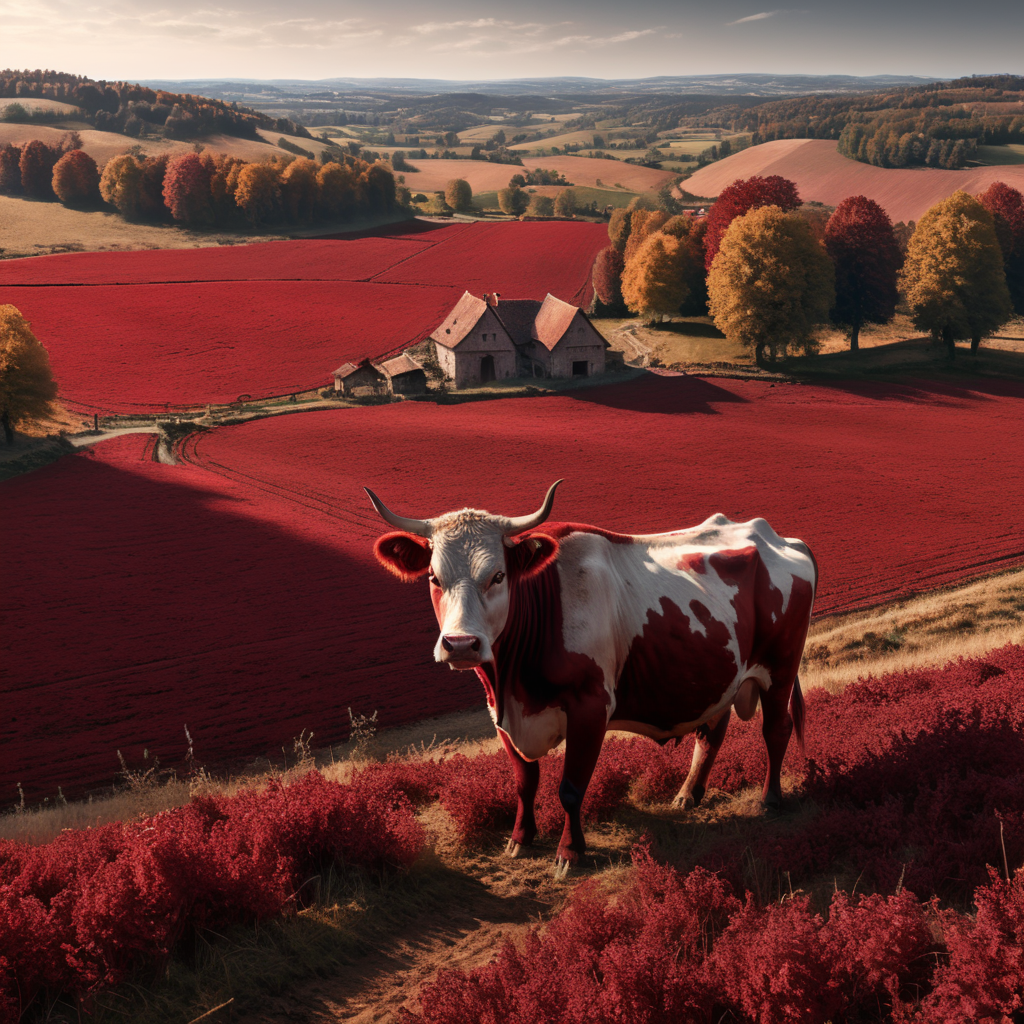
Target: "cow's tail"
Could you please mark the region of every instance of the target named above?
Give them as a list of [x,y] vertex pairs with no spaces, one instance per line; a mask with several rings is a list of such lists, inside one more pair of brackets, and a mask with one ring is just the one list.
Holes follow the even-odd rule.
[[790,708],[792,719],[794,724],[797,741],[801,754],[805,754],[804,732],[805,726],[805,704],[798,675],[795,680],[791,696]]

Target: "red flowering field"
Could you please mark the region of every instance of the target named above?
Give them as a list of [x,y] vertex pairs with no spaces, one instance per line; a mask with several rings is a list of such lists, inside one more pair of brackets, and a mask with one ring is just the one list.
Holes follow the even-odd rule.
[[301,414],[191,435],[180,467],[153,463],[139,435],[112,440],[0,486],[0,516],[20,543],[4,546],[0,573],[21,583],[8,591],[5,668],[12,719],[0,725],[5,760],[0,801],[13,800],[19,780],[32,797],[109,780],[117,769],[117,748],[137,764],[145,747],[169,763],[183,754],[186,723],[204,760],[276,750],[307,728],[324,744],[345,735],[350,705],[356,714],[377,711],[385,727],[473,705],[482,699],[475,679],[433,665],[434,626],[425,588],[402,585],[371,561],[371,542],[383,529],[360,488],[367,484],[400,513],[424,517],[467,504],[515,515],[534,510],[553,478],[564,477],[554,517],[629,532],[657,532],[694,524],[717,510],[740,520],[763,514],[779,532],[809,541],[821,566],[818,614],[863,606],[1023,562],[1019,509],[1024,461],[1019,429],[1024,388],[1006,383],[805,386],[654,376],[567,395],[440,406],[416,402]]
[[417,231],[398,226],[370,236],[278,242],[200,249],[121,253],[86,253],[3,261],[0,266],[3,300],[18,307],[48,350],[64,403],[83,412],[138,412],[233,401],[242,394],[261,399],[329,385],[331,371],[346,361],[380,356],[423,339],[439,323],[466,289],[479,293],[498,290],[508,297],[542,298],[548,293],[584,305],[590,300],[590,271],[596,253],[608,242],[605,227],[598,223],[512,223],[440,225]]
[[[576,885],[563,911],[518,944],[506,940],[489,963],[470,971],[443,968],[420,992],[419,1014],[404,1009],[403,1020],[447,1024],[618,1020],[627,1006],[633,1020],[789,1024],[801,1021],[1012,1021],[1024,1003],[1024,871],[1012,872],[1024,859],[1024,649],[1011,645],[980,658],[860,681],[836,697],[819,690],[808,695],[808,755],[790,760],[802,814],[767,830],[753,845],[722,827],[695,863],[663,850],[652,835],[634,849],[632,867],[611,891],[598,877]],[[0,1022],[12,1024],[39,995],[71,997],[88,1008],[90,996],[166,963],[180,937],[297,911],[310,876],[328,869],[381,871],[410,866],[425,848],[426,836],[412,809],[440,800],[463,846],[494,847],[511,820],[512,786],[503,754],[370,764],[340,785],[314,771],[285,787],[278,782],[231,797],[204,798],[140,822],[66,833],[43,847],[0,841]],[[630,804],[640,809],[664,805],[686,774],[690,743],[663,748],[647,740],[607,741],[583,810],[591,824]],[[759,782],[765,768],[757,721],[733,724],[716,766],[717,789],[732,793]],[[538,811],[542,834],[558,824],[558,756],[543,759]],[[769,884],[751,893],[752,866]],[[831,881],[836,877],[857,879],[850,892]]]

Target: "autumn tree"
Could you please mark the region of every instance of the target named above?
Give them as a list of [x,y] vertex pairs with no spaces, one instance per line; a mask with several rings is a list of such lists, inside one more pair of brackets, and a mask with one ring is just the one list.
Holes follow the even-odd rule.
[[248,163],[239,171],[235,197],[236,203],[253,226],[257,226],[274,216],[279,209],[281,196],[280,171],[276,164],[269,162]]
[[238,158],[225,155],[220,155],[214,159],[210,182],[211,209],[215,222],[222,224],[229,223],[238,218],[241,212],[235,201],[235,192],[237,188],[238,176],[246,162]]
[[15,194],[21,192],[21,172],[20,168],[21,148],[9,143],[0,147],[0,194]]
[[639,208],[631,212],[631,230],[624,251],[624,261],[628,263],[650,235],[658,231],[669,221],[670,217],[665,211],[652,211]]
[[323,165],[319,170],[317,177],[320,207],[324,216],[330,219],[350,220],[355,216],[357,201],[356,180],[351,168],[344,164],[332,162]]
[[529,196],[521,188],[509,186],[498,191],[497,196],[499,207],[503,213],[512,216],[520,216],[525,212],[529,204]]
[[1003,259],[992,216],[981,202],[959,189],[951,196],[932,207],[922,216],[910,241],[899,285],[912,309],[915,326],[943,339],[950,359],[955,358],[955,340],[971,339],[971,352],[976,353],[982,338],[1001,327],[1013,313],[1003,265]]
[[78,206],[94,204],[99,197],[99,171],[93,158],[79,148],[65,153],[55,164],[52,179],[52,189],[62,204],[69,206]]
[[554,216],[554,200],[549,196],[538,194],[534,194],[530,196],[529,203],[526,212],[528,216],[540,218],[549,218]]
[[783,211],[795,210],[801,203],[795,183],[778,175],[766,177],[754,176],[748,179],[740,179],[727,186],[720,194],[712,206],[708,216],[708,225],[705,240],[705,266],[709,271],[728,228],[734,219],[754,209],[771,205],[779,207]]
[[459,178],[450,180],[447,184],[445,191],[445,201],[450,208],[457,212],[468,212],[472,210],[472,190],[470,184],[464,179]]
[[114,207],[127,219],[134,219],[139,211],[140,193],[142,178],[142,169],[134,157],[128,154],[121,154],[110,159],[104,167],[99,186],[101,196],[104,201]]
[[826,321],[834,300],[834,272],[830,259],[804,219],[774,206],[762,206],[734,219],[726,232],[708,277],[709,309],[717,327],[731,340],[752,349],[758,365],[765,366],[786,355],[791,347],[812,353],[816,348],[814,329]]
[[52,198],[52,178],[54,165],[59,154],[39,140],[32,140],[22,148],[19,162],[22,190],[26,195],[41,199]]
[[616,208],[611,213],[608,225],[608,234],[612,245],[621,252],[625,249],[631,229],[631,214],[624,208]]
[[372,165],[364,165],[364,169],[359,176],[359,195],[364,211],[372,215],[387,212],[393,209],[397,202],[397,184],[392,172],[384,164],[376,163]]
[[308,223],[313,220],[318,199],[318,167],[314,161],[304,158],[293,160],[281,173],[281,184],[282,202],[287,220],[294,223]]
[[898,299],[897,276],[903,260],[890,218],[878,204],[862,195],[846,198],[837,208],[827,222],[824,238],[825,247],[834,264],[836,297],[831,315],[832,323],[849,328],[851,351],[858,350],[860,328],[867,323],[887,323],[894,315]]
[[670,217],[659,230],[664,233],[683,240],[689,254],[685,264],[686,269],[684,280],[687,286],[688,293],[679,311],[682,316],[705,316],[707,312],[707,285],[704,264],[704,240],[707,223],[706,217],[696,218],[688,214],[681,214]]
[[7,444],[12,443],[14,427],[21,423],[39,419],[52,414],[58,389],[52,375],[48,355],[45,348],[34,336],[29,325],[14,305],[0,305],[0,421]]
[[213,169],[198,153],[189,153],[173,158],[168,162],[163,184],[164,201],[174,220],[192,225],[207,223],[211,218],[211,194],[210,183]]
[[613,244],[598,252],[593,266],[592,281],[598,300],[606,307],[622,306],[622,275],[624,267],[623,255]]
[[571,218],[575,216],[577,206],[576,199],[576,194],[572,188],[567,188],[560,191],[555,198],[554,203],[554,215],[558,217],[567,218]]
[[1024,314],[1024,194],[1002,182],[993,182],[988,189],[977,197],[979,201],[992,216],[997,238],[1003,257],[1004,270],[1013,308],[1017,314]]
[[139,193],[138,213],[141,219],[156,221],[165,221],[171,216],[164,199],[164,183],[170,158],[166,153],[159,156],[148,158],[144,157],[140,160],[141,174]]
[[649,320],[676,314],[688,295],[687,277],[690,252],[683,240],[660,232],[655,232],[649,236],[631,258],[625,262],[621,283],[622,298],[629,309]]

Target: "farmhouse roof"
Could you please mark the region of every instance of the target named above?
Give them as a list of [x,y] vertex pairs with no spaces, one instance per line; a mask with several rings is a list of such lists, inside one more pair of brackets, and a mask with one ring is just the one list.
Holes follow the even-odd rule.
[[577,307],[563,301],[548,293],[540,308],[534,323],[533,338],[545,346],[549,351],[553,349],[565,334],[578,311]]
[[432,340],[449,348],[454,348],[472,331],[488,307],[486,302],[466,291],[444,321],[430,336]]
[[422,371],[423,367],[419,363],[406,353],[403,353],[398,356],[382,363],[381,366],[388,376],[394,377],[406,373],[416,371]]

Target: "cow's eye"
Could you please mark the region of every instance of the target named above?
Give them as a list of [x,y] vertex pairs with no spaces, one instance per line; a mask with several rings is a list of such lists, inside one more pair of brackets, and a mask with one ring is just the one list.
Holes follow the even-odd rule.
[[505,573],[500,571],[496,573],[491,582],[492,586],[502,583],[505,578]]
[[428,569],[428,580],[433,584],[440,587],[440,581],[432,569]]

